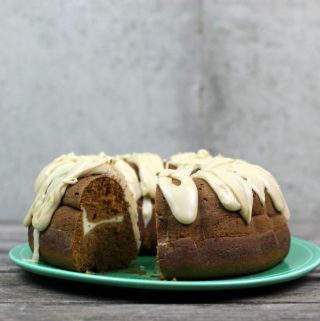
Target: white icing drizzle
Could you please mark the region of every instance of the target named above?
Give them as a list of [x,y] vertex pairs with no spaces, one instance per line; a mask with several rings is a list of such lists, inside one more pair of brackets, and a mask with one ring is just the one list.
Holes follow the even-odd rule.
[[33,255],[31,261],[34,262],[38,262],[39,260],[39,248],[40,236],[40,232],[38,230],[34,229],[33,234],[33,246],[34,250],[33,251]]
[[138,250],[140,247],[140,235],[138,227],[138,216],[136,202],[131,189],[127,188],[127,184],[126,179],[122,173],[121,169],[114,167],[114,160],[102,153],[98,155],[78,156],[72,153],[66,155],[62,155],[44,168],[40,173],[35,182],[35,187],[36,197],[24,221],[25,226],[32,225],[37,232],[34,233],[34,245],[33,260],[38,261],[39,243],[36,239],[37,234],[47,228],[55,211],[59,205],[68,185],[77,183],[78,178],[98,174],[105,174],[118,182],[123,189],[125,199],[129,205],[128,210],[131,220],[134,235]]
[[[178,221],[184,224],[190,224],[195,221],[197,215],[198,201],[198,193],[196,185],[191,177],[185,171],[181,170],[171,170],[167,169],[159,174],[159,186],[173,214]],[[172,179],[177,179],[180,183],[180,185],[173,184]]]
[[124,214],[122,214],[115,216],[111,218],[101,220],[97,222],[92,222],[88,221],[87,212],[85,208],[82,209],[83,227],[83,234],[85,235],[95,228],[97,226],[103,224],[110,224],[119,223],[123,222],[124,218]]
[[[191,224],[196,217],[198,205],[194,194],[198,192],[192,178],[200,178],[206,181],[215,192],[221,203],[228,211],[238,211],[246,222],[250,223],[252,217],[253,197],[253,191],[257,194],[262,204],[265,204],[265,190],[269,194],[276,210],[282,213],[287,220],[290,215],[288,207],[280,188],[273,176],[267,171],[259,166],[248,163],[242,160],[226,158],[220,155],[213,157],[206,151],[201,150],[197,153],[189,153],[179,154],[172,157],[167,161],[167,166],[172,163],[178,170],[164,170],[159,175],[159,186],[170,207],[171,211],[178,221],[184,224]],[[172,182],[172,178],[177,178],[180,182],[179,187]]]
[[241,206],[240,209],[240,214],[248,224],[251,220],[253,201],[253,195],[252,190],[249,185],[245,181],[245,180],[237,175],[233,175],[236,173],[226,170],[224,167],[220,168],[219,167],[214,170],[211,169],[211,173],[212,173],[221,179],[225,184],[230,189]]
[[[142,190],[141,183],[134,169],[125,161],[120,158],[117,158],[115,165],[119,170],[121,170],[126,179],[128,186],[132,192],[134,196],[137,202],[142,196]],[[144,224],[144,227],[146,227],[150,221],[152,216],[153,210],[151,197],[145,196],[142,199],[142,216]],[[140,160],[140,166],[144,166]],[[125,156],[129,158],[129,154]]]
[[233,193],[231,191],[229,187],[223,181],[213,174],[211,173],[200,170],[194,174],[192,178],[200,178],[206,181],[210,186],[216,193],[220,201],[224,207],[230,211],[237,211],[241,209],[241,205],[237,200]]
[[[151,220],[153,210],[152,207],[152,202],[155,198],[156,190],[158,179],[157,174],[164,169],[163,161],[161,159],[158,155],[150,153],[132,153],[134,154],[129,154],[118,157],[116,165],[122,168],[124,176],[125,176],[128,182],[128,187],[132,190],[137,202],[142,196],[142,214],[145,228]],[[132,163],[136,165],[139,173],[140,181],[135,171],[128,163]]]
[[203,149],[202,149],[195,153],[190,152],[184,153],[179,153],[172,156],[166,161],[166,168],[169,168],[170,164],[176,167],[180,167],[186,165],[203,165],[208,164],[211,160],[212,162],[213,158],[207,150]]
[[155,154],[149,153],[135,153],[122,156],[125,161],[135,164],[138,168],[140,180],[141,194],[143,196],[148,196],[153,199],[155,199],[156,189],[158,181],[157,174],[164,169],[163,162],[159,156]]
[[139,200],[142,195],[140,184],[138,177],[134,169],[126,162],[120,158],[116,159],[115,167],[122,173],[125,178],[129,188],[134,196],[135,200]]
[[149,197],[143,197],[142,208],[142,215],[144,223],[145,228],[146,227],[150,221],[152,217],[153,210],[152,201]]
[[40,231],[42,231],[48,227],[54,212],[57,208],[68,186],[69,185],[77,183],[79,177],[95,174],[102,174],[108,172],[111,162],[111,158],[104,155],[94,156],[77,156],[74,153],[63,155],[56,159],[42,170],[36,180],[35,187],[36,197],[23,223],[28,226],[32,223],[33,227]]

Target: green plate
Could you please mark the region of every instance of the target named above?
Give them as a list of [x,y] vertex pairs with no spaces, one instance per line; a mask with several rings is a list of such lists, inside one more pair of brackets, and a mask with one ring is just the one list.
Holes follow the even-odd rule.
[[134,260],[128,268],[103,274],[97,273],[90,274],[75,272],[57,268],[43,263],[33,263],[30,261],[32,253],[27,243],[20,244],[12,249],[9,253],[11,260],[19,266],[28,271],[45,276],[81,282],[92,283],[111,286],[145,289],[166,290],[224,290],[244,288],[264,286],[289,281],[300,277],[317,268],[320,264],[320,248],[312,243],[293,237],[292,238],[291,247],[288,256],[280,263],[274,267],[263,272],[246,276],[234,278],[202,281],[166,281],[161,279],[161,274],[157,266],[155,256],[141,256]]

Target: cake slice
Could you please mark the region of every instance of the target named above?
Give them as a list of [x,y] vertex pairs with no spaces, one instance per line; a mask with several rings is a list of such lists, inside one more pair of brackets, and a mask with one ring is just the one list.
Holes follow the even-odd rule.
[[70,154],[59,158],[45,168],[40,174],[36,182],[36,198],[24,223],[29,226],[29,243],[33,251],[33,260],[37,261],[39,258],[53,265],[82,272],[91,271],[106,271],[127,266],[131,260],[137,256],[140,246],[137,209],[135,200],[122,173],[114,165],[114,160],[103,155],[97,156],[77,156]]

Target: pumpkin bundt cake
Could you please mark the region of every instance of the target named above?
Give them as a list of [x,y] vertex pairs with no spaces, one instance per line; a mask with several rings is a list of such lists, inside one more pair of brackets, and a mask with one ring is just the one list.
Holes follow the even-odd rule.
[[91,271],[101,272],[125,267],[139,254],[157,254],[158,263],[164,278],[184,280],[209,279],[248,274],[264,270],[278,263],[287,255],[290,244],[290,234],[286,223],[289,216],[289,210],[279,186],[271,174],[261,167],[240,160],[210,155],[205,149],[194,153],[177,154],[164,161],[157,155],[149,153],[137,153],[114,157],[103,155],[77,156],[73,154],[63,155],[52,162],[41,171],[35,183],[36,197],[24,222],[29,228],[29,244],[33,251],[33,261],[42,260],[53,265],[82,272]]

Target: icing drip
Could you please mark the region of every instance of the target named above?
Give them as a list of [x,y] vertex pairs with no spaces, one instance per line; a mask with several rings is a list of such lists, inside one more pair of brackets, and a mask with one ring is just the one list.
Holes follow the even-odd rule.
[[33,246],[34,250],[33,251],[33,255],[31,261],[34,262],[38,262],[39,260],[39,254],[40,232],[38,230],[34,229],[33,234],[33,239],[34,243]]
[[240,214],[248,224],[251,220],[253,200],[253,194],[251,189],[249,185],[245,181],[245,180],[237,175],[234,175],[234,172],[226,170],[225,168],[218,168],[210,172],[212,173],[222,180],[225,184],[232,192],[237,200],[240,204]]
[[132,192],[127,187],[126,179],[122,173],[122,170],[114,166],[114,160],[102,153],[98,155],[78,156],[72,153],[60,156],[42,170],[35,181],[35,187],[36,197],[24,221],[25,226],[31,225],[35,228],[34,237],[34,245],[33,260],[38,262],[39,256],[39,249],[38,234],[47,228],[55,211],[58,207],[69,184],[77,184],[78,178],[98,174],[105,174],[117,181],[123,187],[125,199],[129,205],[128,210],[131,220],[134,235],[138,250],[140,247],[140,235],[138,227],[138,218],[136,202]]
[[151,219],[152,218],[153,208],[151,199],[148,197],[143,197],[142,210],[142,214],[145,228],[147,226]]
[[224,207],[230,211],[237,211],[241,209],[241,205],[237,200],[233,193],[232,193],[230,189],[223,181],[213,174],[211,173],[200,170],[194,174],[192,178],[200,178],[206,181],[210,186],[216,193],[220,201]]
[[77,156],[72,153],[71,154],[63,155],[55,160],[41,171],[35,182],[35,187],[36,197],[23,223],[28,226],[32,223],[33,227],[40,231],[42,231],[47,228],[55,211],[60,203],[61,199],[69,185],[77,183],[79,177],[81,177],[96,174],[102,174],[108,172],[108,165],[110,166],[111,162],[111,158],[101,154],[98,156]]
[[[152,206],[152,202],[155,198],[156,190],[158,179],[157,175],[160,171],[164,169],[163,163],[160,157],[157,155],[149,153],[135,153],[129,154],[117,158],[116,166],[123,168],[123,173],[127,180],[129,188],[131,189],[137,201],[143,196],[142,205],[142,214],[145,228],[151,220],[153,210]],[[131,163],[137,166],[139,175],[139,179],[134,169],[127,163]]]
[[87,212],[85,208],[84,207],[82,211],[83,213],[82,217],[83,225],[83,234],[85,235],[95,228],[97,226],[103,224],[110,224],[119,223],[123,222],[124,218],[124,214],[121,214],[111,218],[107,219],[100,220],[99,222],[90,222],[88,221]]
[[123,160],[119,158],[116,159],[115,167],[122,173],[126,180],[127,184],[133,195],[136,201],[142,196],[140,184],[138,177],[135,171],[128,163]]
[[156,189],[158,181],[157,175],[160,171],[164,169],[163,162],[159,156],[154,154],[148,153],[132,153],[134,154],[125,155],[121,157],[126,161],[135,164],[138,168],[140,180],[141,194],[143,196],[148,196],[155,200]]
[[[167,166],[172,165],[178,168],[175,170],[164,170],[159,175],[159,186],[170,207],[171,211],[178,221],[184,224],[191,224],[195,219],[197,214],[198,202],[194,194],[198,194],[193,178],[199,178],[205,180],[215,192],[221,203],[228,211],[238,211],[244,220],[249,224],[252,218],[253,196],[253,191],[257,194],[262,204],[265,204],[265,190],[269,194],[276,210],[282,213],[288,219],[290,215],[288,207],[279,186],[273,176],[267,171],[259,166],[251,164],[241,160],[222,157],[221,155],[213,157],[207,152],[201,149],[198,153],[187,153],[175,155],[168,160]],[[173,183],[172,178],[177,178],[180,182],[179,187]]]
[[[173,214],[178,221],[184,224],[190,224],[195,221],[197,215],[198,199],[198,193],[196,185],[191,177],[187,173],[189,171],[181,170],[170,170],[168,169],[159,174],[159,186]],[[172,179],[178,180],[180,184],[178,185],[173,183]]]

